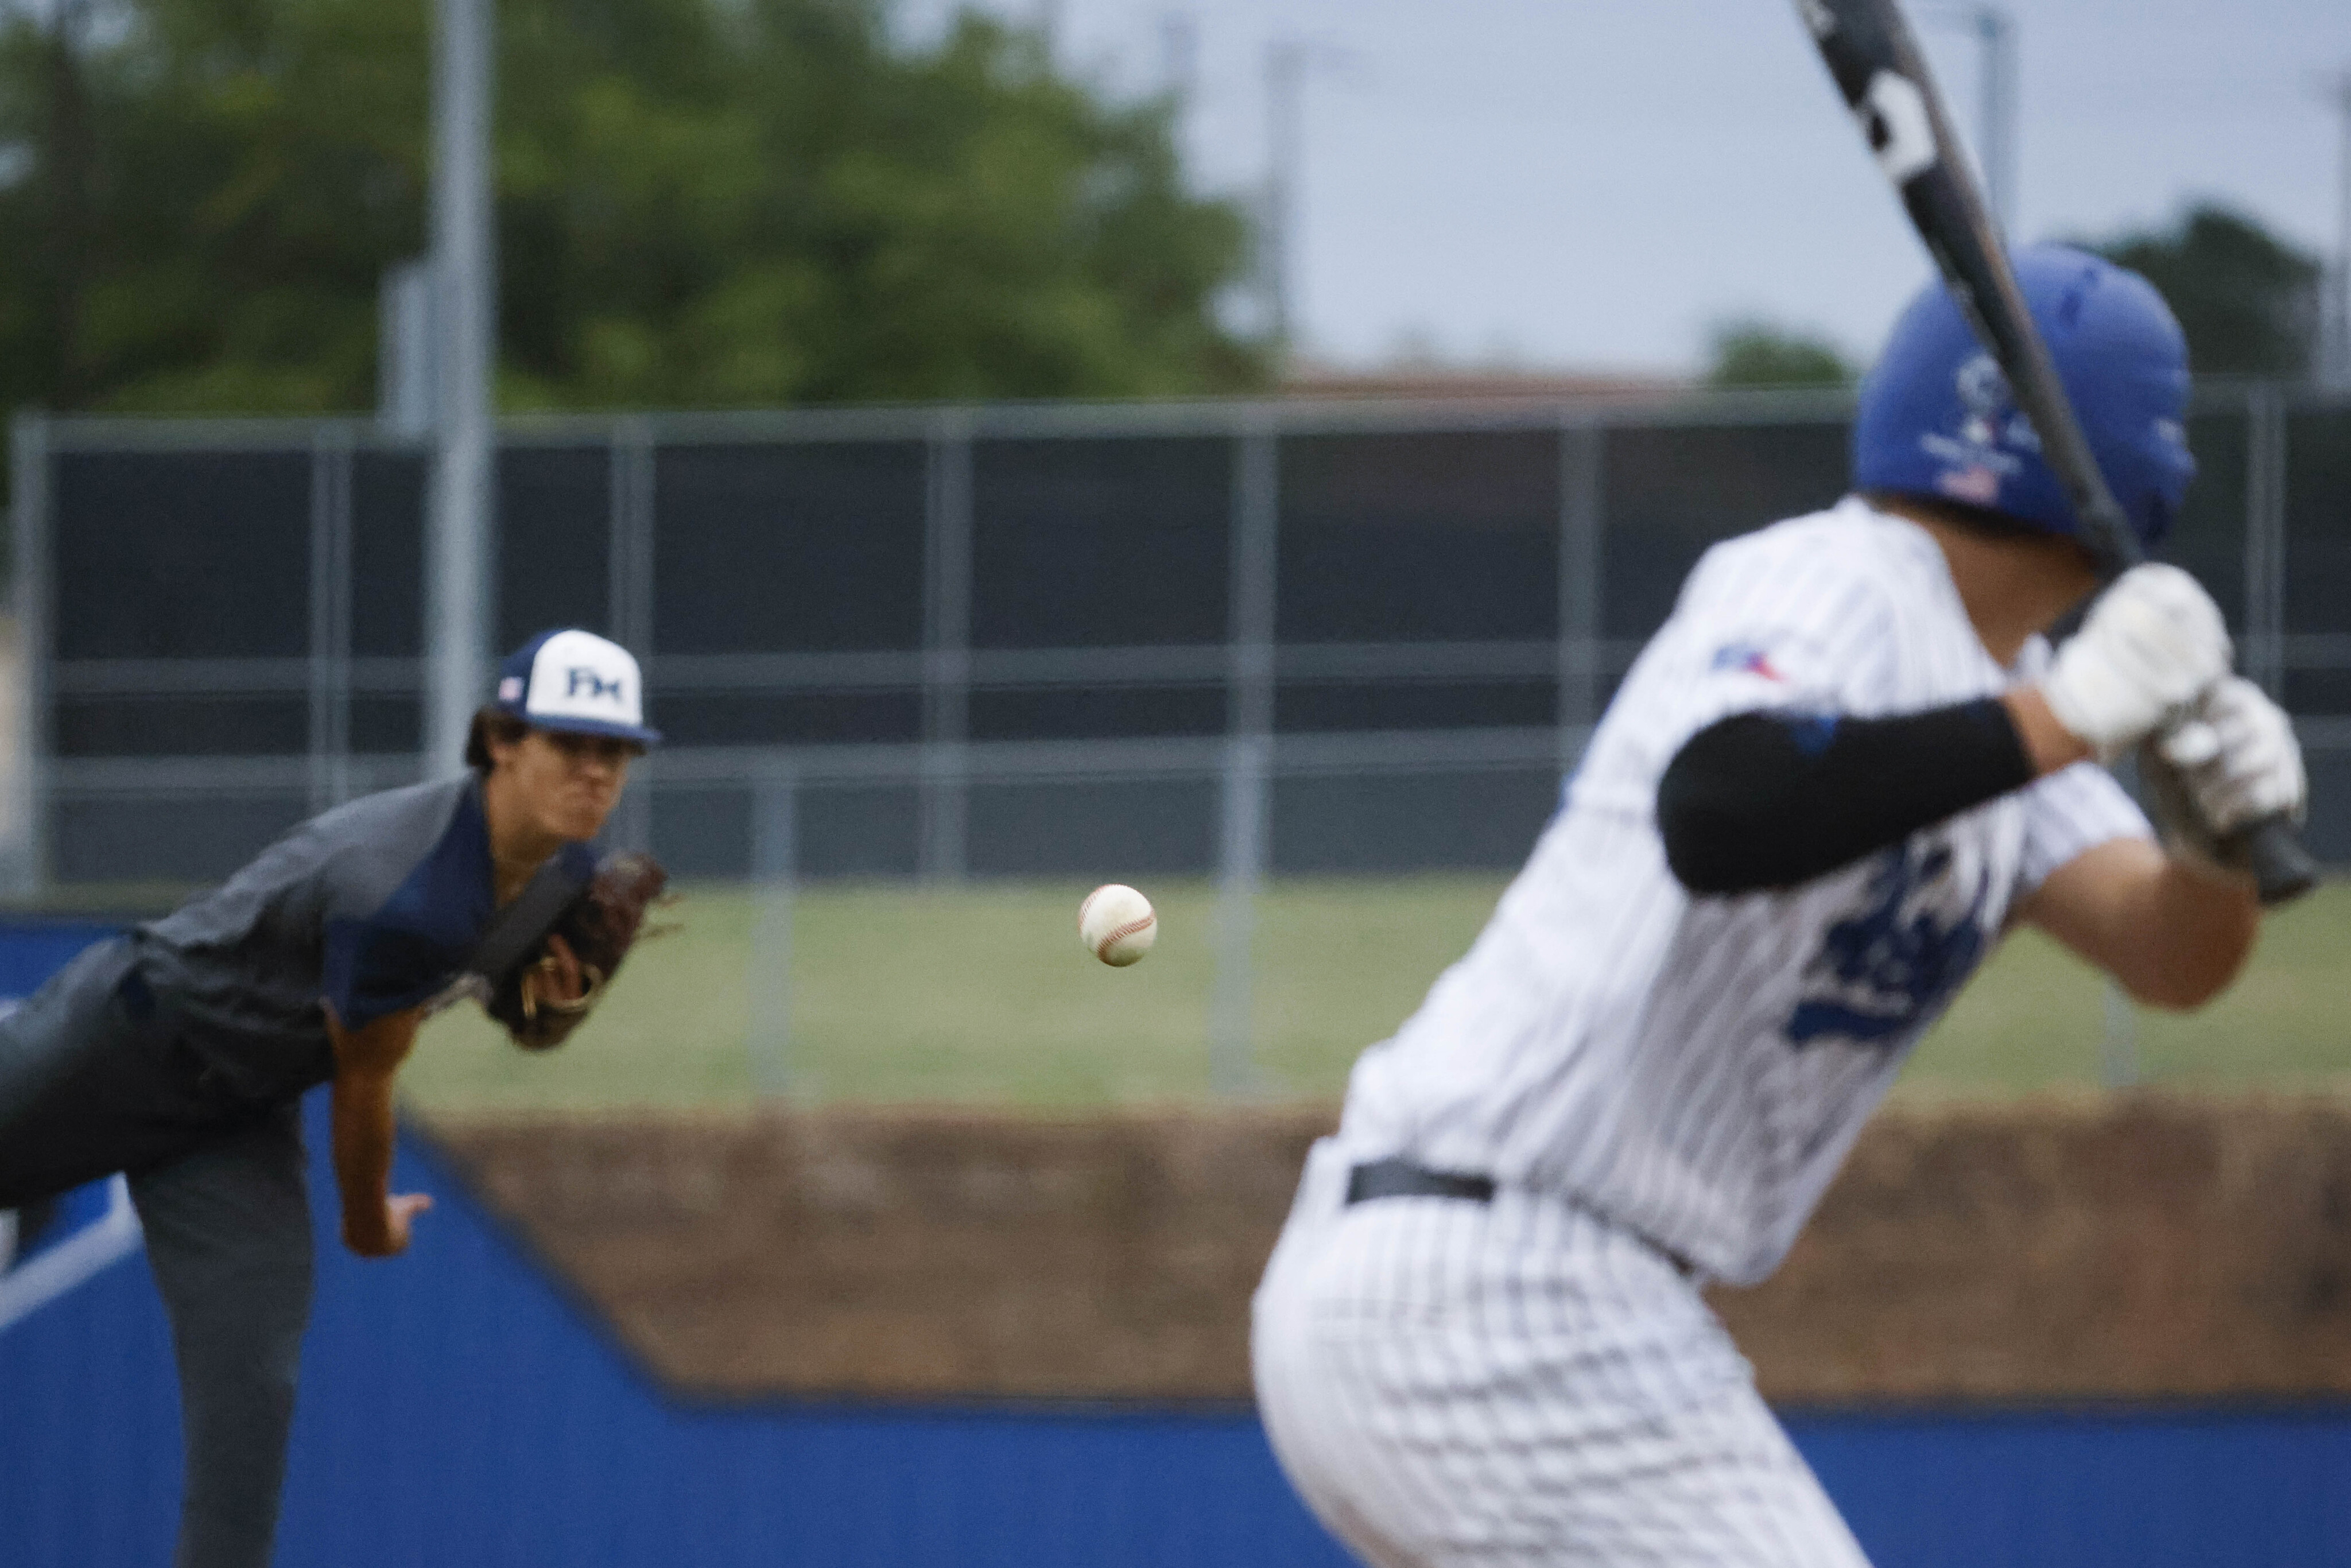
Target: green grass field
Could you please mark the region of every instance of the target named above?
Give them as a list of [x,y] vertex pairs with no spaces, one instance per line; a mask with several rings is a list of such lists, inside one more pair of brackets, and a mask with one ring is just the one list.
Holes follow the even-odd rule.
[[[1213,969],[1212,893],[1203,883],[1154,884],[1163,923],[1158,947],[1142,966],[1114,972],[1088,959],[1073,936],[1080,884],[986,883],[945,890],[891,884],[804,888],[794,904],[787,1092],[805,1101],[990,1103],[1046,1110],[1199,1100],[1208,1095],[1207,1016]],[[756,1095],[747,1033],[754,985],[774,988],[772,956],[754,973],[755,899],[739,885],[691,886],[675,911],[681,928],[641,948],[600,1014],[559,1052],[530,1057],[514,1050],[469,1006],[434,1022],[403,1079],[413,1104],[431,1110],[744,1103]],[[1259,904],[1255,984],[1257,1060],[1268,1097],[1334,1098],[1356,1053],[1393,1029],[1480,926],[1501,886],[1499,878],[1447,877],[1277,883]],[[2351,885],[2335,885],[2273,919],[2248,973],[2220,1002],[2189,1019],[2138,1012],[2132,1022],[2136,1051],[2148,1080],[2188,1086],[2351,1090]],[[1913,1060],[1902,1090],[1910,1094],[2002,1094],[2097,1083],[2105,995],[2098,978],[2047,941],[2027,933],[2007,942]]]

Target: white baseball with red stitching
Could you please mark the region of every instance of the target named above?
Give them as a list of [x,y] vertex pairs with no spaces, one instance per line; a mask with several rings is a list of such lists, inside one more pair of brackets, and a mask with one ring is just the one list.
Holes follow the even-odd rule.
[[1106,884],[1093,890],[1081,904],[1078,922],[1081,943],[1103,964],[1123,967],[1139,961],[1155,945],[1157,926],[1155,913],[1147,898],[1133,887],[1121,884]]

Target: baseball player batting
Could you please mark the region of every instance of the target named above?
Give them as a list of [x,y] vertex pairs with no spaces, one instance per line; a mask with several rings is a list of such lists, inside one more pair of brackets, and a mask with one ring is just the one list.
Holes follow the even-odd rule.
[[331,1081],[333,1152],[345,1245],[363,1258],[401,1253],[428,1198],[388,1193],[394,1139],[392,1082],[428,1011],[471,991],[529,1048],[558,1044],[603,988],[662,878],[645,857],[617,857],[599,870],[586,848],[620,797],[631,758],[660,737],[643,724],[637,663],[615,643],[576,629],[541,635],[506,662],[497,702],[475,715],[465,776],[367,796],[302,824],[217,889],[123,937],[91,947],[0,1024],[0,1208],[22,1208],[108,1174],[126,1172],[179,1360],[187,1459],[178,1568],[266,1568],[271,1552],[311,1281],[311,1234],[297,1101],[310,1087]]
[[[1699,1287],[1760,1281],[1780,1262],[1912,1047],[2007,929],[2035,925],[2156,1007],[2195,1008],[2235,977],[2262,916],[2234,830],[2302,810],[2304,768],[2285,716],[2231,668],[2221,613],[2187,573],[2154,563],[2121,574],[2054,655],[2040,632],[2099,584],[2100,564],[2001,374],[1939,282],[1909,306],[1861,391],[1847,498],[1708,550],[1609,706],[1553,820],[1479,938],[1397,1033],[1359,1061],[1337,1134],[1317,1145],[1254,1305],[1256,1385],[1273,1445],[1301,1495],[1373,1564],[1618,1563],[1853,1568],[1864,1554],[1765,1406]],[[2194,469],[2182,432],[2189,378],[2181,331],[2146,280],[2084,252],[2049,246],[2016,256],[2020,287],[2130,528],[2150,551],[2162,542]],[[2140,745],[2164,802],[2162,837],[2098,761]]]

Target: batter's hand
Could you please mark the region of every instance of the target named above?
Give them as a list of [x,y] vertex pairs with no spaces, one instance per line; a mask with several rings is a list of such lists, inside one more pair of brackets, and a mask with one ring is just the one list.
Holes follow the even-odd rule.
[[388,1258],[403,1252],[410,1244],[413,1218],[432,1207],[434,1201],[429,1194],[390,1195],[383,1202],[381,1228],[355,1225],[347,1214],[343,1228],[343,1239],[350,1251],[364,1258]]
[[2220,612],[2196,580],[2177,567],[2158,563],[2138,566],[2122,575],[2098,598],[2081,630],[2060,649],[2040,689],[2053,715],[2064,727],[2107,760],[2173,723],[2230,672],[2232,651]]
[[2306,803],[2306,775],[2298,742],[2285,713],[2251,681],[2231,675],[2211,688],[2182,722],[2147,742],[2140,764],[2171,847],[2223,868],[2242,872],[2241,846],[2231,847],[2235,831],[2272,816],[2301,821]]

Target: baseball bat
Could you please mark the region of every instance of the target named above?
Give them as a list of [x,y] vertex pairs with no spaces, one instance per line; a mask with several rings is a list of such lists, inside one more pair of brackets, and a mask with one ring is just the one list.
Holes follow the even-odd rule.
[[[2010,267],[2004,246],[1976,185],[1926,63],[1894,0],[1795,0],[1797,9],[1841,93],[1978,340],[2000,367],[2041,441],[2043,455],[2066,489],[2086,543],[2108,580],[2144,558],[2138,540],[2105,479]],[[2318,869],[2283,814],[2250,824],[2237,834],[2264,905],[2281,904],[2310,890]]]

